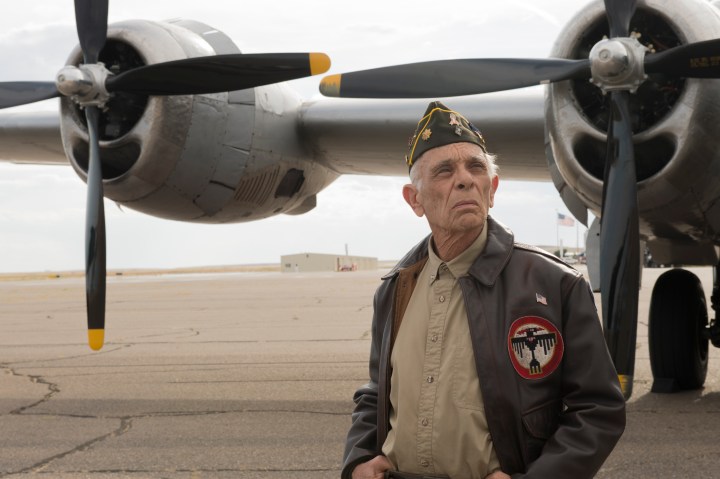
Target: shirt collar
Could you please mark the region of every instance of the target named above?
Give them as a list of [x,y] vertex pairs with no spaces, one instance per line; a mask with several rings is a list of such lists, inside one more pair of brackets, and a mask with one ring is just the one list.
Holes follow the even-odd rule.
[[486,221],[481,232],[474,242],[464,251],[451,261],[445,262],[438,257],[434,250],[432,241],[428,241],[428,260],[427,267],[432,271],[431,278],[431,285],[445,269],[449,270],[455,279],[465,276],[474,262],[484,249],[487,242],[488,232],[488,225]]

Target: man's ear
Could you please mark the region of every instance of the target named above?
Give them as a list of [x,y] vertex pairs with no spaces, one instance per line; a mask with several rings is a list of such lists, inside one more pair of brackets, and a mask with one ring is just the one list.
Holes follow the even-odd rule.
[[421,204],[418,198],[418,191],[416,187],[412,184],[407,184],[403,186],[402,193],[405,200],[408,204],[413,210],[418,217],[422,217],[424,214],[424,209]]
[[496,192],[499,185],[499,177],[496,173],[491,180],[490,194],[489,203],[488,207],[491,208],[494,206],[494,197]]

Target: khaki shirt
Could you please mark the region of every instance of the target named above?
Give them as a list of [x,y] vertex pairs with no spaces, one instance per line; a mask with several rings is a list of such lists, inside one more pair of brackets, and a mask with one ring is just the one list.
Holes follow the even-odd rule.
[[466,274],[474,261],[484,248],[487,240],[487,224],[476,241],[458,257],[447,263],[438,258],[429,241],[429,259],[421,272],[402,321],[391,357],[392,371],[390,397],[391,405],[389,434],[383,446],[383,452],[398,470],[404,472],[448,475],[454,479],[484,479],[489,473],[500,469],[487,426],[469,331],[466,311],[461,290],[457,279]]

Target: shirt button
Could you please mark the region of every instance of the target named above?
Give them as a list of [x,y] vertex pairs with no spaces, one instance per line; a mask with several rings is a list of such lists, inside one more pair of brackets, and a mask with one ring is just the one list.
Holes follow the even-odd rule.
[[428,383],[432,383],[434,380],[433,376],[428,376],[426,379],[426,380]]
[[424,467],[428,467],[429,465],[429,461],[423,459],[423,460],[420,461],[421,466]]
[[421,422],[423,426],[427,426],[429,423],[429,421],[425,418],[423,418]]
[[441,303],[445,301],[445,296],[441,295],[440,297],[439,295],[439,300]]
[[433,342],[437,342],[438,338],[438,335],[437,334],[433,334],[431,337],[431,341]]

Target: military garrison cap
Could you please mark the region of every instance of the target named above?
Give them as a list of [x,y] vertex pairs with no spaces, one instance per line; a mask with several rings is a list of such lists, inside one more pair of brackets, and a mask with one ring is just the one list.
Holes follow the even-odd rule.
[[433,101],[429,105],[424,115],[420,120],[415,131],[408,144],[409,150],[405,158],[410,170],[416,160],[425,152],[431,149],[453,143],[464,142],[472,143],[478,145],[487,153],[485,142],[480,130],[459,113],[450,109],[439,101]]

